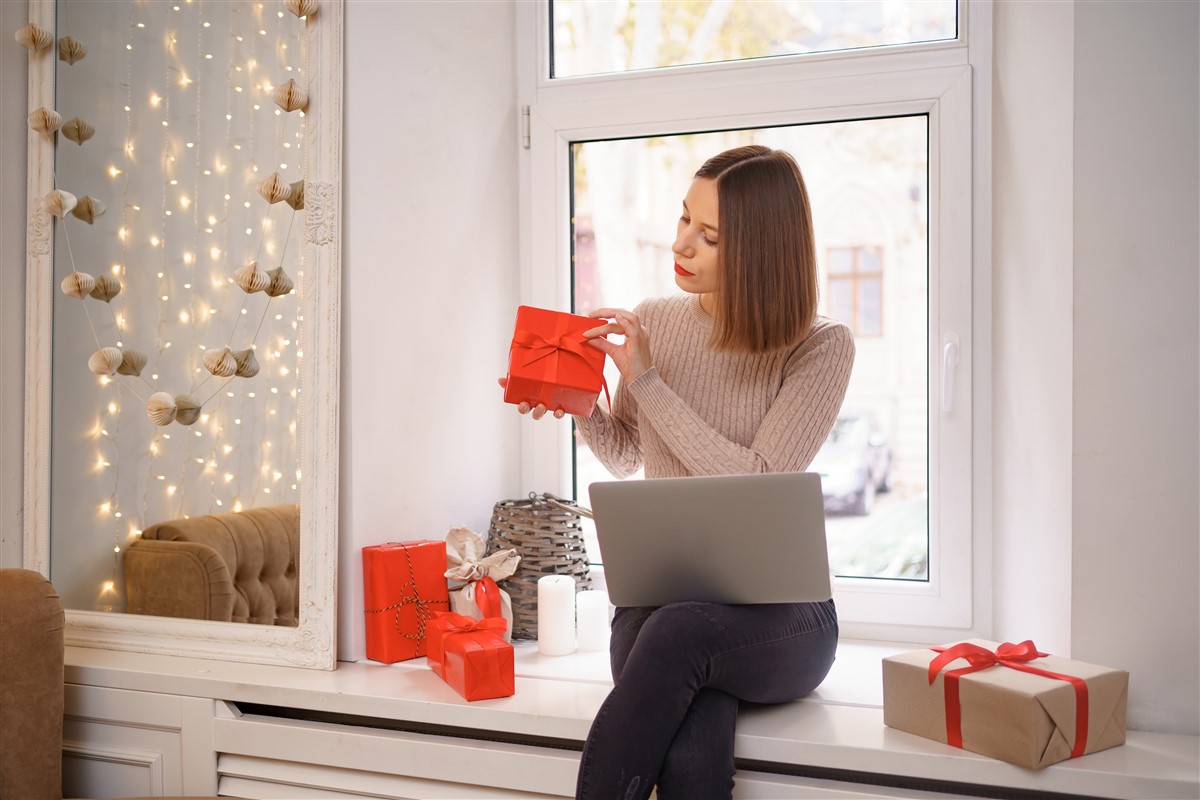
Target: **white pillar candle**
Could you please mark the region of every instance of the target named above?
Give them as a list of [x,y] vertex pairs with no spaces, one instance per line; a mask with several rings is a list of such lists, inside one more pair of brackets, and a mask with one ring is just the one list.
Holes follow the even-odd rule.
[[577,616],[578,649],[582,651],[598,651],[607,650],[610,630],[609,615],[610,604],[607,593],[603,591],[583,591],[576,596]]
[[558,656],[570,654],[575,651],[575,605],[576,585],[573,578],[563,575],[548,575],[539,579],[537,586],[538,650],[541,655]]

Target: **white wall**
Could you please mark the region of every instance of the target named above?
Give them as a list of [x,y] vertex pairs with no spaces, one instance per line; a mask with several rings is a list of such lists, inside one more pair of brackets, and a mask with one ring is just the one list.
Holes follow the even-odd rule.
[[1131,722],[1139,727],[1197,732],[1200,727],[1200,590],[1195,573],[1200,562],[1200,449],[1200,393],[1198,389],[1200,346],[1197,299],[1200,294],[1200,189],[1200,7],[1197,3],[1141,2],[1077,3],[1075,26],[1074,228],[1073,513],[1072,651],[1081,660],[1125,666],[1131,673]]
[[994,637],[999,641],[1032,639],[1044,650],[1066,654],[1070,649],[1071,534],[1072,190],[1073,5],[1066,3],[1000,2],[994,6],[993,137],[993,403]]
[[517,135],[514,6],[495,2],[371,2],[352,0],[346,7],[345,227],[343,317],[341,533],[339,583],[339,659],[364,658],[361,547],[388,541],[443,537],[456,524],[485,532],[494,502],[531,490],[519,486],[518,415],[501,401],[496,378],[503,375],[518,296]]
[[996,4],[994,305],[995,323],[995,639],[1032,639],[1045,649],[1130,670],[1129,724],[1136,728],[1196,734],[1200,729],[1198,614],[1198,441],[1197,202],[1197,5],[1188,3],[1103,2],[1035,4],[1015,1]]

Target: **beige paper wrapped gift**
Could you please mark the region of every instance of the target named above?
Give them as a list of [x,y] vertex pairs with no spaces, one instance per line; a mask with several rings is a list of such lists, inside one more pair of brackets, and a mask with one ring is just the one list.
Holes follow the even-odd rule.
[[1037,652],[1031,641],[1017,645],[973,639],[939,648],[911,651],[883,659],[884,721],[888,726],[1029,768],[1041,768],[1072,757],[1124,744],[1128,679],[1127,672]]
[[513,613],[510,595],[494,583],[512,575],[521,559],[514,549],[501,550],[484,557],[485,545],[480,535],[463,526],[449,530],[446,539],[448,570],[444,573],[449,580],[466,582],[464,586],[449,591],[450,611],[479,620],[487,616],[500,616],[507,621],[507,627],[503,634],[504,641],[511,642],[513,626]]

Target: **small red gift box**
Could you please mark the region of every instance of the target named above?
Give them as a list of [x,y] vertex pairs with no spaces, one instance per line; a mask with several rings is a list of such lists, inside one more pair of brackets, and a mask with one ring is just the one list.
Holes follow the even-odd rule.
[[369,659],[386,663],[410,659],[425,655],[428,623],[435,612],[449,610],[448,585],[444,574],[447,567],[445,542],[438,540],[421,540],[399,543],[390,543],[363,548],[363,565],[366,654]]
[[431,668],[468,701],[505,697],[515,694],[514,648],[501,637],[508,623],[503,618],[488,618],[477,620],[461,615],[447,612],[437,614],[429,625],[429,649],[427,661]]
[[561,409],[570,414],[587,417],[591,415],[601,389],[607,392],[604,376],[605,353],[588,343],[582,333],[603,324],[603,320],[521,305],[517,311],[515,331],[510,349],[507,382],[504,397],[505,402],[516,404],[527,402],[532,408],[543,403],[550,412]]

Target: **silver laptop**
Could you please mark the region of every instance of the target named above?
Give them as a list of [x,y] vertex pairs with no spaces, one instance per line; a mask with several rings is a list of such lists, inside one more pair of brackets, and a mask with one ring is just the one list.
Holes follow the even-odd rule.
[[825,601],[831,596],[823,501],[818,473],[770,473],[764,474],[600,482],[590,484],[590,497],[610,599],[615,606],[658,606],[685,600],[739,604]]

